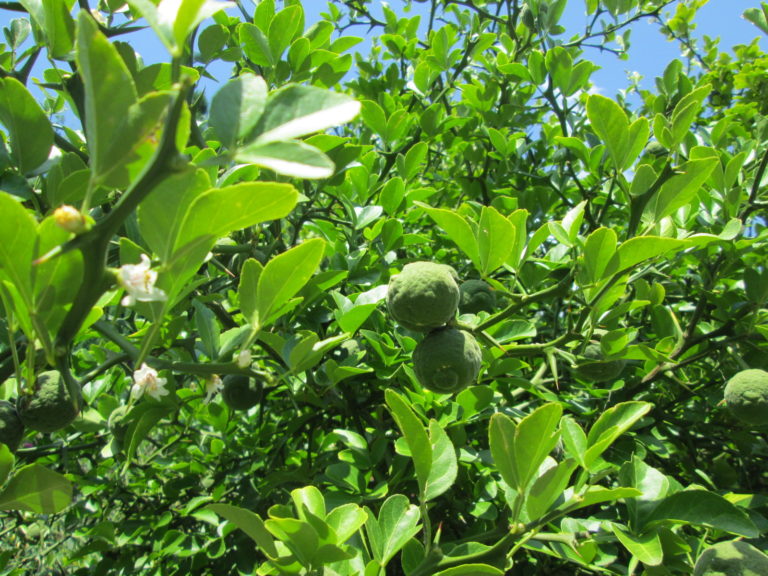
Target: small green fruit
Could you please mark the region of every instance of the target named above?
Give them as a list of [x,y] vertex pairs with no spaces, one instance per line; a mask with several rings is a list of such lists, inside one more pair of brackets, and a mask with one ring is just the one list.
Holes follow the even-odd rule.
[[414,331],[427,332],[443,326],[455,317],[459,301],[459,290],[456,271],[449,266],[430,262],[414,262],[404,266],[400,274],[392,277],[388,285],[387,304],[390,313],[396,321],[406,328]]
[[19,404],[19,414],[24,425],[28,428],[41,432],[53,432],[68,426],[77,416],[79,412],[79,400],[71,396],[66,383],[58,371],[47,371],[38,375],[34,393],[29,396],[22,397]]
[[754,546],[742,541],[728,541],[718,543],[706,549],[697,560],[694,569],[693,576],[768,576],[768,557]]
[[492,313],[495,309],[496,303],[496,297],[495,292],[489,284],[482,280],[472,279],[464,282],[459,286],[460,290],[460,296],[459,309],[461,313],[467,313],[476,314],[481,311]]
[[758,369],[747,369],[738,373],[731,378],[726,385],[724,393],[726,406],[735,417],[747,424],[760,426],[768,424],[768,372]]
[[0,402],[0,443],[6,444],[13,453],[16,450],[24,434],[24,426],[16,408],[13,404],[4,400]]
[[584,379],[597,382],[604,382],[617,379],[624,370],[626,363],[624,359],[614,360],[604,360],[601,348],[598,343],[593,342],[588,345],[584,352],[583,358],[578,361],[572,368],[573,372],[579,377]]
[[258,404],[261,398],[261,391],[249,377],[242,375],[228,375],[223,380],[223,387],[221,391],[222,397],[227,406],[234,410],[247,410]]
[[425,388],[442,393],[450,393],[457,392],[476,381],[482,362],[482,355],[481,350],[473,335],[465,331],[449,327],[433,331],[426,336],[415,348],[413,354],[414,370],[419,381]]

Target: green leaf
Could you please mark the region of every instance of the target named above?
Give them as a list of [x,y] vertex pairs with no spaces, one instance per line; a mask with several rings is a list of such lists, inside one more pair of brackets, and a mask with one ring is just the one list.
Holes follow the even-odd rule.
[[578,499],[578,505],[574,507],[569,507],[570,512],[583,508],[606,502],[614,502],[618,500],[630,498],[635,498],[641,495],[640,491],[634,488],[623,487],[613,488],[607,488],[600,486],[589,486],[586,492],[582,497]]
[[[3,224],[0,228],[0,279],[6,279],[16,290],[25,308],[30,311],[33,307],[33,298],[31,276],[32,262],[36,250],[37,224],[32,215],[18,202],[4,192],[0,192],[0,212],[3,218]],[[18,309],[17,314],[22,312]]]
[[366,523],[368,516],[365,511],[356,504],[352,503],[347,503],[335,508],[327,515],[326,520],[329,526],[336,532],[339,544],[343,544],[350,538]]
[[477,241],[481,265],[480,271],[485,277],[500,267],[506,262],[515,246],[516,232],[513,224],[493,207],[484,206],[481,213]]
[[479,244],[474,231],[465,218],[453,211],[444,209],[433,208],[426,204],[417,201],[413,203],[421,208],[445,231],[448,236],[470,259],[479,271],[483,269],[480,251]]
[[588,236],[584,246],[583,273],[580,277],[584,285],[595,284],[615,273],[617,269],[617,260],[615,256],[617,249],[617,235],[612,229],[603,227],[596,230]]
[[37,168],[47,160],[54,141],[54,135],[52,126],[45,113],[30,92],[15,78],[9,77],[0,81],[0,122],[7,128],[10,139],[11,154],[21,173],[26,174]]
[[132,106],[137,103],[138,98],[135,84],[129,70],[117,50],[101,32],[88,11],[81,11],[78,20],[77,45],[77,64],[83,80],[85,95],[85,128],[90,155],[90,168],[95,182],[99,182],[116,167],[109,162],[109,158],[122,157],[137,143],[124,140],[122,132],[125,120]]
[[335,172],[335,165],[324,153],[314,147],[299,141],[268,142],[264,143],[258,141],[238,149],[235,154],[235,160],[240,162],[251,163],[268,168],[281,175],[292,177],[310,179],[329,178]]
[[617,252],[618,256],[618,271],[625,272],[634,267],[641,262],[667,254],[685,247],[689,244],[686,240],[680,240],[666,237],[646,236],[639,236],[626,241],[620,245]]
[[650,411],[653,405],[647,402],[633,401],[618,404],[603,412],[591,428],[587,436],[587,443],[588,447],[585,457],[585,466],[590,467],[605,450],[619,437],[627,431],[646,414]]
[[515,458],[514,447],[516,426],[513,420],[507,416],[501,413],[496,413],[491,418],[489,424],[489,438],[490,450],[496,467],[499,471],[505,483],[514,489],[520,491],[520,482],[514,460]]
[[659,501],[655,509],[646,519],[645,527],[652,526],[657,524],[680,523],[710,528],[750,538],[755,538],[759,536],[760,532],[744,510],[733,504],[721,496],[705,490],[685,490],[671,495]]
[[258,329],[266,325],[285,303],[298,293],[310,279],[318,267],[323,256],[325,248],[325,241],[319,238],[314,238],[306,241],[271,259],[266,265],[259,276],[257,290],[257,308],[251,323]]
[[[185,217],[195,199],[210,187],[210,181],[205,171],[200,169],[174,174],[163,180],[139,206],[138,211],[139,228],[143,239],[164,264],[171,262]],[[200,262],[193,263],[198,268]]]
[[287,546],[296,558],[303,566],[307,567],[311,565],[320,547],[320,540],[317,531],[307,522],[292,518],[267,519],[263,524],[269,532]]
[[246,509],[226,504],[210,504],[204,508],[214,512],[233,524],[247,534],[269,558],[277,558],[278,554],[273,539],[267,530],[260,516]]
[[211,237],[211,245],[215,240],[225,236],[234,231],[253,226],[259,223],[286,217],[294,207],[298,198],[297,190],[292,185],[272,182],[245,182],[219,188],[213,188],[195,196],[185,214],[175,242],[174,251],[177,252],[191,242],[201,237]]
[[269,44],[269,39],[259,27],[249,23],[242,23],[238,25],[239,41],[247,58],[257,66],[270,67],[274,66],[275,64]]
[[462,565],[447,569],[436,573],[435,576],[503,576],[504,572],[501,570],[492,566],[484,564],[464,564]]
[[571,475],[578,465],[577,461],[569,458],[560,462],[549,468],[545,472],[535,479],[530,488],[526,501],[528,516],[533,520],[538,519],[548,512],[563,494],[569,482]]
[[65,476],[37,464],[30,464],[17,470],[0,495],[0,510],[15,510],[26,511],[39,514],[54,514],[62,511],[69,505],[72,499],[73,487],[71,483]]
[[561,434],[566,451],[568,455],[577,460],[582,467],[586,468],[586,464],[585,457],[588,445],[587,442],[587,437],[580,425],[569,415],[561,419]]
[[426,488],[429,482],[433,459],[432,444],[425,428],[402,397],[392,389],[386,389],[385,394],[385,399],[409,447],[416,472],[417,478],[422,496],[426,494]]
[[650,135],[650,128],[648,120],[644,117],[640,117],[629,125],[628,140],[628,146],[624,162],[624,170],[629,169],[643,150],[647,143]]
[[257,292],[258,288],[258,281],[264,266],[255,259],[249,258],[244,263],[240,273],[240,281],[238,290],[241,312],[245,318],[251,321],[255,316],[258,306]]
[[661,564],[664,556],[660,537],[657,531],[651,531],[643,535],[635,535],[629,532],[623,530],[616,525],[612,523],[611,528],[617,538],[638,561],[650,566],[657,566]]
[[768,7],[766,3],[762,3],[762,9],[755,7],[749,8],[743,12],[742,16],[760,29],[763,33],[768,34]]
[[593,94],[588,97],[586,108],[588,118],[594,131],[606,145],[615,167],[619,171],[623,170],[630,143],[629,122],[625,112],[614,100],[598,94]]
[[0,442],[0,487],[4,484],[15,464],[15,458],[9,447],[3,443]]
[[269,95],[264,112],[248,140],[263,143],[284,141],[297,138],[348,122],[357,116],[360,109],[360,103],[346,95],[311,86],[299,85],[291,85]]
[[164,402],[144,402],[134,406],[125,421],[130,420],[125,436],[126,454],[126,462],[125,467],[127,468],[135,456],[139,446],[147,437],[154,427],[164,418],[172,413],[173,407]]
[[368,511],[368,519],[365,526],[373,556],[381,567],[385,567],[396,553],[402,549],[422,528],[419,524],[420,512],[418,507],[411,504],[406,496],[400,494],[396,494],[389,497],[382,505],[377,519],[372,512]]
[[296,37],[296,36],[302,32],[304,23],[304,15],[303,10],[300,4],[288,6],[275,14],[269,25],[268,39],[270,51],[272,55],[272,59],[276,62],[280,60],[282,55]]
[[437,421],[431,420],[429,424],[429,438],[431,446],[431,464],[429,476],[426,484],[424,501],[426,502],[433,499],[449,490],[455,481],[458,473],[456,450],[449,437]]
[[297,511],[298,517],[302,520],[308,520],[308,514],[325,521],[326,511],[325,499],[319,489],[313,486],[307,486],[305,487],[296,489],[291,492],[291,498]]
[[50,56],[55,59],[68,60],[73,49],[75,30],[75,23],[71,15],[72,3],[65,0],[20,0],[22,5],[30,15],[39,29],[43,31]]
[[686,162],[676,171],[677,173],[664,183],[648,204],[648,210],[654,222],[658,222],[663,218],[672,214],[680,208],[689,204],[693,201],[702,185],[706,182],[712,172],[719,162],[718,158],[705,158]]
[[513,464],[516,469],[517,486],[513,486],[521,492],[527,490],[528,486],[547,456],[555,446],[559,438],[558,424],[562,415],[562,405],[553,403],[549,403],[541,406],[520,421],[516,427],[513,447],[514,451]]
[[233,148],[242,141],[253,131],[261,116],[266,105],[267,95],[267,85],[263,78],[250,74],[244,74],[227,82],[214,96],[211,103],[209,122],[216,135],[226,147]]
[[202,21],[220,11],[234,6],[234,3],[215,0],[162,0],[156,5],[150,0],[128,0],[131,9],[144,17],[169,51],[172,56],[179,57],[183,52],[186,41],[189,35]]

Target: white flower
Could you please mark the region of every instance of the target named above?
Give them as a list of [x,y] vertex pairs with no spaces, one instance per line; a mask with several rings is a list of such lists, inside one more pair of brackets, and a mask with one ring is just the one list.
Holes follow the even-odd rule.
[[118,283],[126,290],[127,294],[121,301],[122,306],[131,306],[138,301],[143,302],[164,301],[167,297],[163,290],[155,287],[157,279],[157,272],[150,270],[151,263],[149,258],[146,254],[142,254],[141,259],[141,263],[124,265],[119,270]]
[[206,379],[205,384],[206,397],[204,401],[205,404],[208,404],[216,393],[223,388],[223,384],[222,380],[219,376],[214,374],[210,378]]
[[251,362],[251,358],[252,358],[250,350],[241,350],[236,359],[236,363],[239,368],[244,369],[249,367]]
[[168,390],[165,387],[167,380],[166,378],[159,378],[157,371],[150,367],[144,362],[139,369],[133,373],[134,384],[131,390],[131,396],[136,399],[140,398],[145,393],[149,395],[156,400],[160,400],[162,396],[169,394]]

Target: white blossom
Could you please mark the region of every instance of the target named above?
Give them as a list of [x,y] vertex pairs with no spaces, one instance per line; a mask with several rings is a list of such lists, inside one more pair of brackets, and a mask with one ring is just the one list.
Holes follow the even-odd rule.
[[164,291],[155,286],[157,279],[157,272],[150,269],[151,265],[149,257],[145,254],[141,255],[141,263],[124,265],[119,270],[118,282],[126,290],[127,294],[121,301],[122,306],[132,306],[137,301],[141,302],[164,301],[167,297]]
[[219,376],[214,374],[210,378],[206,379],[205,384],[206,397],[203,403],[208,404],[212,400],[213,396],[217,393],[223,388],[223,384],[222,380]]
[[143,394],[147,394],[156,400],[160,400],[162,396],[169,394],[168,390],[165,387],[168,379],[158,377],[157,371],[150,367],[144,362],[139,369],[133,373],[133,377],[134,383],[131,390],[131,396],[135,399],[140,398]]

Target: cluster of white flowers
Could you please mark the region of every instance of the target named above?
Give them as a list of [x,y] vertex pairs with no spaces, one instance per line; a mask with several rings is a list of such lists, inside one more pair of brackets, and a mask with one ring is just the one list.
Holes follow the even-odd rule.
[[205,405],[206,404],[210,403],[213,398],[213,396],[223,388],[223,384],[222,380],[219,376],[214,374],[210,378],[206,379],[205,384],[206,397],[204,401]]
[[164,301],[167,297],[164,291],[155,286],[157,279],[157,272],[150,269],[151,265],[150,259],[146,254],[142,254],[141,259],[141,263],[124,265],[119,270],[118,282],[126,290],[126,296],[120,301],[123,306],[133,306],[137,301],[141,302]]
[[155,399],[158,400],[169,393],[165,386],[167,382],[167,378],[160,378],[157,371],[150,367],[146,363],[142,363],[141,368],[133,373],[133,377],[134,383],[131,390],[131,398],[138,399],[145,393]]

